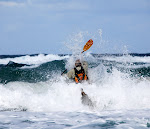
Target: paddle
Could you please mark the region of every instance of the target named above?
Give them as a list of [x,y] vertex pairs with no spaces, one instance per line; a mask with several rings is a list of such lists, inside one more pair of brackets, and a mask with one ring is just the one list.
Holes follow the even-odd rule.
[[[93,44],[93,40],[91,39],[84,45],[83,50],[81,53],[82,53],[88,50]],[[67,70],[66,68],[62,73],[61,75],[63,75]]]
[[93,44],[93,40],[91,38],[85,45],[82,52],[80,53],[82,53],[88,50]]

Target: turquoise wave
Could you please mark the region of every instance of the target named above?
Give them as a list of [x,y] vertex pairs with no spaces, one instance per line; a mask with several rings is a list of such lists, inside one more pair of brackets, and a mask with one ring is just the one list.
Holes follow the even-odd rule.
[[[7,84],[5,83],[16,81],[20,81],[25,82],[34,83],[42,81],[46,81],[50,79],[54,78],[61,74],[65,69],[67,61],[66,59],[61,59],[63,60],[57,60],[49,61],[45,63],[40,64],[36,67],[31,67],[34,65],[32,64],[18,63],[11,61],[7,64],[0,64],[0,83]],[[88,61],[90,70],[91,69],[92,69],[102,65],[105,67],[107,73],[112,73],[113,70],[116,69],[121,72],[129,74],[130,77],[150,77],[150,62],[145,62],[137,61],[137,63],[134,59],[138,57],[141,59],[148,57],[150,58],[150,55],[148,54],[130,54],[130,55],[129,59],[131,56],[133,61],[124,61],[124,55],[120,54],[92,54],[92,58],[95,58],[91,60],[89,59]],[[10,55],[12,56],[6,55],[2,55],[1,54],[0,59],[5,59],[3,60],[10,58],[22,57],[24,55]],[[29,55],[32,57],[35,57],[39,55],[37,54],[33,55]],[[61,56],[65,56],[63,55],[58,55]],[[70,57],[72,56],[70,55],[69,55]],[[128,57],[125,58],[128,59]],[[98,68],[101,69],[101,67]]]

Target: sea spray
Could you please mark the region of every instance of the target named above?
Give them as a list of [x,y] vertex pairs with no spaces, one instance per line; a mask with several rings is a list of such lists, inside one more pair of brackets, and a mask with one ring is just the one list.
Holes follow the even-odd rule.
[[[150,58],[148,54],[130,54],[126,55],[116,54],[91,54],[87,52],[83,55],[83,59],[89,63],[89,69],[88,74],[90,83],[85,82],[81,84],[76,84],[61,74],[65,69],[69,70],[73,67],[76,56],[72,55],[56,55],[56,56],[49,54],[47,59],[47,55],[40,55],[41,60],[37,62],[39,55],[32,56],[28,55],[25,59],[26,55],[22,56],[6,57],[1,60],[0,69],[0,112],[1,110],[0,118],[1,120],[0,127],[5,128],[40,128],[38,127],[47,128],[118,128],[134,128],[138,129],[145,128],[149,128],[150,118],[149,116],[150,112],[150,102],[149,104],[150,96]],[[84,91],[95,104],[94,110],[82,104],[81,99],[81,87]],[[18,67],[18,65],[11,67],[11,65],[7,65],[8,60],[11,60],[19,64],[28,63],[25,65],[32,65],[30,66],[26,66]],[[36,64],[36,68],[32,66]],[[28,59],[35,59],[29,61]]]
[[[77,111],[85,109],[81,102],[81,95],[80,88],[83,88],[88,95],[96,104],[97,110],[110,110],[139,109],[143,109],[150,108],[149,100],[150,98],[149,91],[150,93],[150,87],[149,89],[150,82],[147,77],[130,76],[134,74],[129,68],[129,64],[125,65],[125,63],[129,63],[134,63],[135,60],[139,62],[139,57],[133,57],[127,56],[133,60],[123,61],[121,58],[128,59],[126,56],[115,56],[103,56],[97,57],[99,56],[90,55],[90,57],[88,53],[83,56],[85,60],[88,56],[89,70],[89,80],[90,84],[86,83],[80,84],[76,84],[72,81],[60,75],[66,66],[68,70],[72,67],[68,67],[74,64],[74,58],[66,56],[62,57],[58,60],[51,61],[43,64],[36,68],[25,69],[17,68],[11,68],[14,73],[19,71],[17,70],[27,70],[26,74],[28,75],[28,78],[24,79],[24,76],[16,77],[19,79],[16,81],[15,77],[11,80],[5,84],[1,84],[0,96],[1,102],[1,107],[8,109],[14,109],[22,107],[28,110],[35,111]],[[137,67],[145,67],[145,65],[149,65],[149,61],[146,62],[146,64],[138,64]],[[10,76],[8,71],[8,76],[5,76],[5,80],[9,80]],[[128,69],[123,71],[119,68],[124,66],[124,69]],[[42,76],[35,76],[34,74],[35,72]],[[133,65],[131,64],[130,67],[132,69],[137,69],[134,67],[132,68]],[[1,79],[4,79],[3,74],[1,74]],[[31,79],[36,80],[31,82],[30,81]],[[4,70],[4,66],[0,68]],[[64,61],[60,60],[64,58]],[[47,78],[46,80],[42,78]]]

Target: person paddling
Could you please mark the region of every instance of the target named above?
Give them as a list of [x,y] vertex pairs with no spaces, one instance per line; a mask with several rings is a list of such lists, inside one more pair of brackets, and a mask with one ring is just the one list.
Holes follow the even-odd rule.
[[[77,84],[80,83],[84,82],[82,81],[87,81],[88,79],[88,74],[87,76],[88,70],[88,63],[85,61],[84,61],[81,63],[80,59],[77,59],[75,62],[75,67],[69,71],[68,70],[67,74],[63,74],[65,73],[67,69],[60,75],[68,75],[66,76],[70,79],[73,79]],[[82,96],[86,95],[81,87],[81,94]]]
[[84,79],[85,80],[88,80],[87,71],[88,73],[88,64],[85,60],[82,64],[80,60],[81,59],[77,59],[75,62],[75,67],[72,69],[67,73],[67,77],[70,79],[72,79],[77,83],[82,83]]

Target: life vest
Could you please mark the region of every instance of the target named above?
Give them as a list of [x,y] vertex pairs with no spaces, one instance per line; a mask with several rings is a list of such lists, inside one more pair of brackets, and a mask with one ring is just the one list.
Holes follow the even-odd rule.
[[86,74],[85,75],[85,71],[81,65],[81,70],[78,71],[76,68],[74,68],[75,72],[75,82],[78,83],[82,81],[83,80],[88,80],[88,78]]

